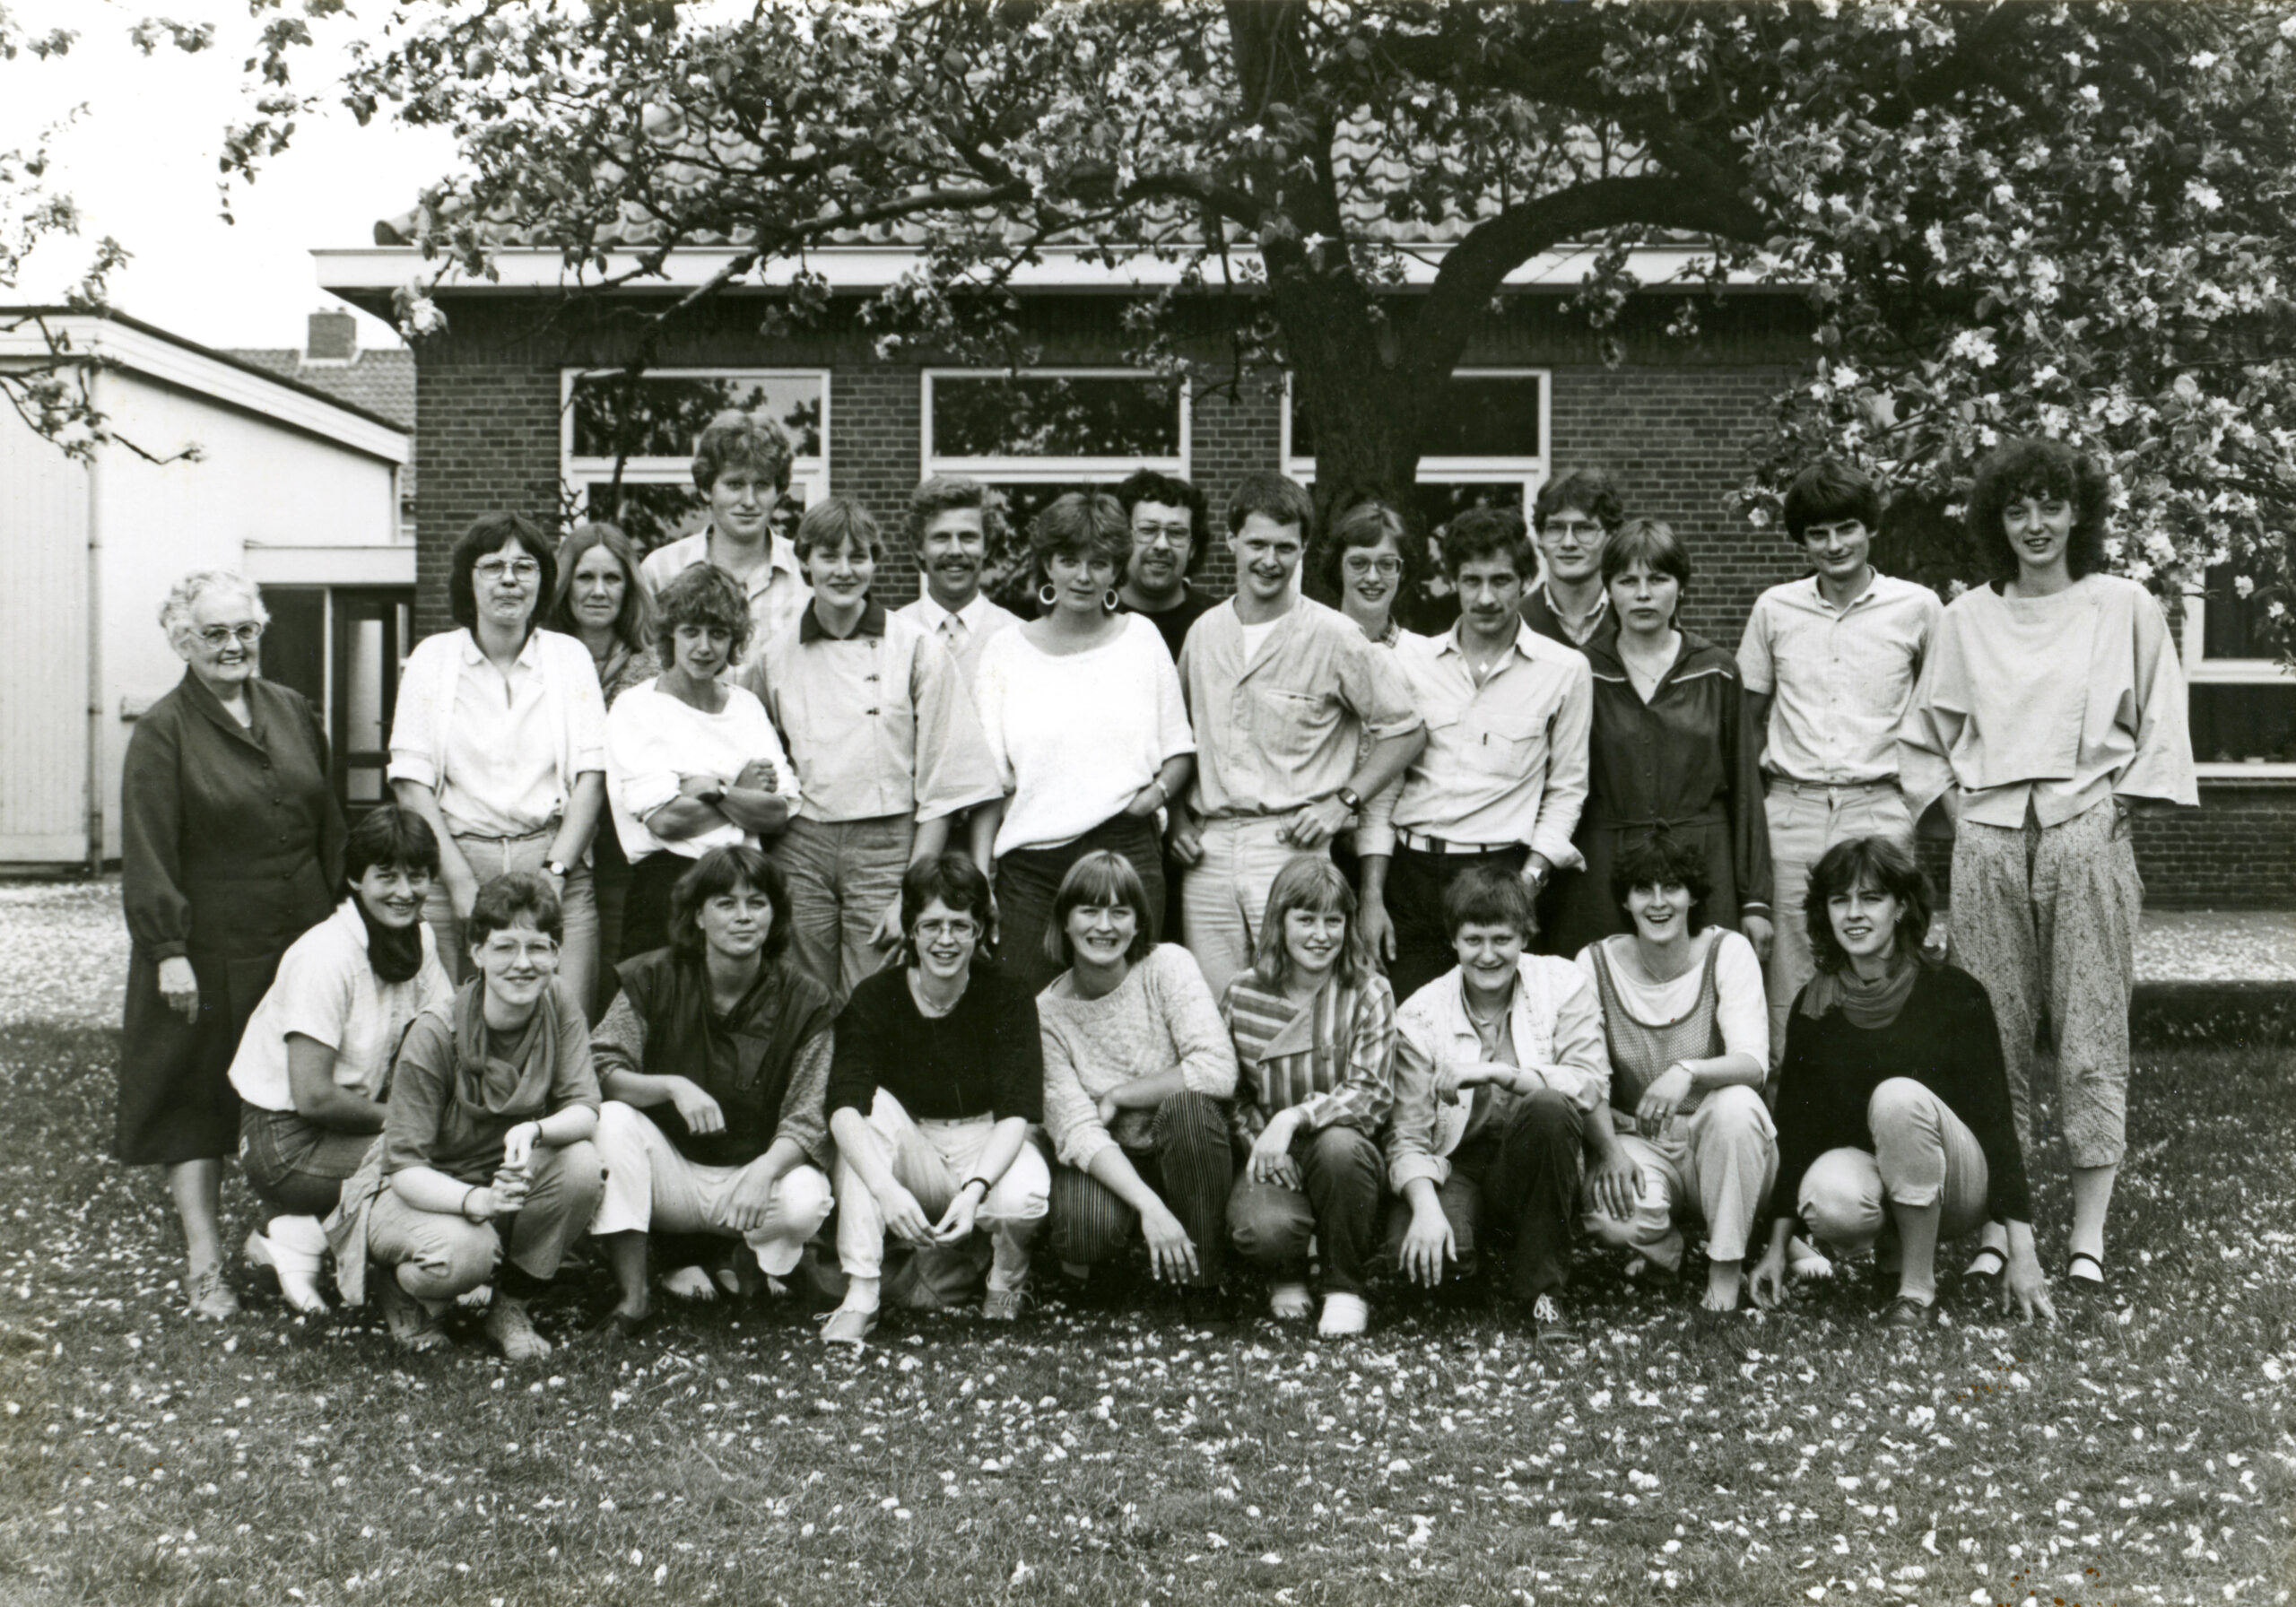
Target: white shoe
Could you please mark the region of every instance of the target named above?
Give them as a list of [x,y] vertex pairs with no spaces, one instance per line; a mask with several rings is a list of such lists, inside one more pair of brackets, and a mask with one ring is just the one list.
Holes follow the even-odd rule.
[[1314,1313],[1313,1299],[1306,1283],[1295,1280],[1275,1283],[1270,1290],[1270,1311],[1275,1320],[1286,1322],[1305,1321]]
[[1346,1337],[1362,1334],[1368,1327],[1368,1306],[1362,1298],[1352,1293],[1335,1292],[1326,1296],[1318,1331],[1318,1336],[1327,1338]]
[[317,1220],[309,1215],[274,1218],[268,1237],[250,1233],[249,1262],[257,1265],[252,1251],[258,1243],[268,1252],[268,1264],[277,1272],[283,1298],[291,1307],[304,1316],[326,1315],[329,1307],[320,1286],[322,1258],[328,1247],[326,1235]]

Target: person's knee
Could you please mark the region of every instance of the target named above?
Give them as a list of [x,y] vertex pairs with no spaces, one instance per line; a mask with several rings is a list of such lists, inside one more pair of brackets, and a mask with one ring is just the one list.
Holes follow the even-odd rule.
[[835,1198],[830,1179],[822,1170],[810,1165],[800,1165],[785,1175],[777,1185],[778,1203],[794,1238],[811,1238],[829,1218]]
[[1315,1225],[1304,1199],[1292,1191],[1274,1186],[1253,1184],[1239,1189],[1231,1202],[1227,1216],[1230,1244],[1245,1260],[1264,1267],[1279,1268],[1303,1259]]
[[1335,1125],[1320,1130],[1310,1141],[1310,1164],[1318,1171],[1359,1186],[1378,1186],[1384,1169],[1378,1147],[1358,1128]]
[[1813,1236],[1823,1243],[1848,1249],[1858,1249],[1872,1242],[1882,1229],[1883,1214],[1878,1173],[1871,1159],[1861,1151],[1833,1151],[1813,1161],[1804,1177],[1797,1203],[1802,1220]]
[[1933,1116],[1937,1104],[1936,1097],[1926,1085],[1911,1078],[1892,1077],[1879,1083],[1869,1097],[1867,1110],[1869,1129],[1877,1133],[1886,1126],[1896,1126]]
[[1228,1141],[1227,1121],[1219,1101],[1195,1090],[1185,1090],[1166,1099],[1158,1108],[1155,1119],[1156,1142],[1160,1151],[1174,1145],[1200,1145],[1215,1142],[1224,1147]]
[[1775,1125],[1759,1092],[1749,1086],[1736,1085],[1712,1091],[1692,1119],[1693,1140],[1702,1148],[1710,1143],[1732,1148],[1769,1148],[1775,1143]]
[[421,1299],[450,1299],[492,1281],[502,1254],[501,1239],[491,1224],[473,1224],[462,1219],[423,1213],[437,1220],[422,1221],[417,1240],[392,1270],[402,1288]]
[[1005,1171],[984,1198],[979,1213],[982,1219],[997,1224],[1041,1221],[1049,1209],[1050,1177],[1045,1160],[1033,1144],[1024,1142]]
[[1056,1181],[1049,1205],[1048,1228],[1055,1252],[1059,1260],[1083,1265],[1091,1265],[1120,1253],[1130,1241],[1135,1218],[1129,1208],[1087,1176],[1070,1175]]
[[555,1190],[564,1217],[586,1225],[593,1216],[604,1190],[604,1164],[596,1145],[589,1140],[582,1140],[551,1150],[546,1169],[549,1186]]
[[1540,1089],[1520,1098],[1508,1123],[1510,1139],[1540,1151],[1575,1151],[1583,1135],[1585,1114],[1567,1098],[1552,1090]]
[[651,1170],[647,1160],[648,1130],[653,1126],[650,1117],[624,1101],[610,1099],[601,1105],[594,1145],[603,1162],[616,1177],[627,1177],[635,1172],[641,1177]]

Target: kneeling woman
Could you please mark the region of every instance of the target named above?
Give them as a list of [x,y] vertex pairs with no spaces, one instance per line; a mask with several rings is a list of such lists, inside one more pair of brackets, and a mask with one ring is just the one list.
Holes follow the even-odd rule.
[[229,1074],[242,1100],[240,1157],[264,1222],[246,1241],[249,1264],[274,1267],[288,1304],[304,1316],[326,1310],[317,1282],[326,1240],[319,1220],[335,1208],[345,1180],[355,1175],[386,1119],[383,1099],[394,1055],[419,1012],[446,1006],[454,991],[437,955],[432,930],[422,919],[423,902],[440,866],[437,838],[419,815],[387,804],[366,814],[344,841],[345,873],[352,893],[335,914],[290,946],[241,1039]]
[[952,853],[918,861],[904,875],[900,899],[905,961],[858,982],[839,1015],[827,1103],[837,1149],[838,1249],[848,1292],[822,1331],[825,1342],[858,1344],[874,1326],[886,1232],[916,1248],[953,1247],[979,1226],[990,1230],[992,1258],[982,1316],[1006,1322],[1018,1316],[1025,1296],[1031,1246],[1047,1213],[1050,1182],[1046,1160],[1027,1137],[1043,1109],[1043,1053],[1035,1001],[1025,987],[978,953],[991,921],[990,883],[970,859]]
[[[831,1210],[823,1099],[833,1051],[834,1001],[790,955],[791,901],[781,870],[755,847],[738,846],[710,849],[677,882],[671,894],[668,945],[622,963],[622,990],[593,1035],[604,1094],[597,1143],[609,1176],[593,1230],[605,1244],[620,1290],[619,1303],[599,1325],[600,1334],[632,1335],[648,1316],[648,1234],[657,1232],[739,1237],[764,1273],[786,1278]],[[672,1279],[672,1291],[714,1296],[709,1275],[694,1269]]]
[[449,1302],[485,1283],[495,1283],[484,1330],[509,1360],[537,1359],[552,1348],[533,1328],[526,1301],[549,1286],[570,1245],[587,1229],[602,1192],[601,1161],[593,1139],[600,1099],[581,1003],[558,978],[563,919],[556,893],[540,875],[513,871],[483,885],[463,925],[474,974],[446,1007],[426,1010],[409,1029],[394,1066],[383,1136],[360,1177],[348,1184],[330,1231],[345,1296],[358,1302],[370,1262],[383,1278],[378,1293],[393,1338],[406,1350],[430,1350],[447,1343],[441,1318]]
[[1220,1005],[1234,1042],[1239,1070],[1235,1129],[1249,1152],[1228,1206],[1231,1243],[1239,1255],[1274,1276],[1270,1306],[1279,1320],[1304,1319],[1312,1308],[1305,1275],[1311,1237],[1319,1246],[1323,1304],[1319,1332],[1328,1337],[1361,1333],[1368,1324],[1364,1289],[1374,1255],[1385,1176],[1378,1140],[1392,1105],[1396,1031],[1393,994],[1360,933],[1354,893],[1338,868],[1322,856],[1300,855],[1279,871],[1271,887],[1253,965],[1231,981]]
[[1072,1273],[1121,1252],[1138,1224],[1155,1278],[1188,1285],[1218,1286],[1233,1168],[1224,1103],[1236,1090],[1236,1062],[1228,1032],[1193,957],[1182,947],[1153,942],[1150,896],[1129,860],[1105,849],[1083,856],[1065,873],[1044,929],[1045,958],[1065,969],[1038,996],[1045,1070],[1044,1119],[1058,1160],[1052,1184],[1052,1233],[1056,1253]]
[[1937,1243],[1997,1221],[2007,1225],[2006,1306],[2055,1316],[2033,1247],[2029,1191],[1993,1008],[1984,986],[1961,969],[1924,960],[1918,949],[1931,916],[1927,882],[1905,848],[1887,838],[1864,837],[1829,848],[1812,871],[1805,908],[1818,974],[1799,995],[1789,1019],[1777,1110],[1780,1161],[1770,1247],[1752,1275],[1753,1298],[1772,1306],[1784,1296],[1786,1247],[1796,1212],[1815,1239],[1849,1252],[1864,1249],[1893,1229],[1900,1259],[1899,1290],[1883,1318],[1893,1328],[1921,1329],[1931,1322]]
[[1767,1005],[1762,965],[1747,937],[1706,921],[1710,886],[1703,849],[1662,831],[1626,844],[1611,867],[1612,894],[1633,924],[1633,934],[1601,939],[1582,950],[1577,960],[1598,990],[1612,1072],[1607,1121],[1590,1131],[1586,1231],[1603,1243],[1631,1249],[1667,1278],[1679,1272],[1685,1247],[1679,1223],[1697,1220],[1707,1231],[1707,1288],[1699,1320],[1709,1324],[1738,1307],[1747,1244],[1779,1163],[1776,1130],[1760,1093],[1769,1061]]

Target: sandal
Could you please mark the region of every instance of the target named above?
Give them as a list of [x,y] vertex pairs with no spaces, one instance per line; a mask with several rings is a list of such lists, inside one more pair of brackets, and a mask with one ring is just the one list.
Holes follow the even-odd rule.
[[841,1307],[830,1315],[822,1330],[822,1339],[825,1344],[859,1349],[865,1346],[877,1322],[877,1310],[857,1310]]
[[1964,1273],[1964,1277],[1978,1283],[1987,1290],[1997,1288],[2006,1266],[2005,1254],[2000,1249],[1988,1246],[1980,1248]]
[[[2078,1286],[2090,1292],[2102,1292],[2109,1287],[2104,1266],[2100,1257],[2086,1252],[2073,1252],[2069,1257],[2066,1275],[2067,1284]],[[2083,1273],[2081,1265],[2085,1263],[2092,1271],[2088,1273]]]

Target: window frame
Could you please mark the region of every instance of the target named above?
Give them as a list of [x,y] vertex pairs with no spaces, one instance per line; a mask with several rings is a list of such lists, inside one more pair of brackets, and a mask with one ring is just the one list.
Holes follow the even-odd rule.
[[[2209,656],[2205,650],[2205,592],[2194,589],[2184,594],[2179,631],[2180,661],[2189,690],[2202,686],[2248,685],[2296,687],[2296,676],[2270,658],[2221,658]],[[2205,761],[2196,758],[2195,773],[2201,779],[2296,780],[2296,762]]]
[[[1117,484],[1142,468],[1185,479],[1190,478],[1193,420],[1191,390],[1187,382],[1135,367],[1049,364],[1016,370],[998,368],[932,367],[920,369],[919,461],[921,476],[960,474],[982,482]],[[937,455],[934,432],[934,389],[938,378],[1004,379],[1033,378],[1135,379],[1170,385],[1178,408],[1177,454],[1159,456],[966,456]]]
[[[1539,384],[1539,453],[1479,456],[1422,456],[1416,468],[1416,484],[1520,484],[1523,493],[1522,512],[1527,526],[1538,491],[1552,475],[1552,369],[1544,368],[1508,365],[1459,365],[1452,370],[1452,378],[1535,378]],[[1294,389],[1292,375],[1285,374],[1280,431],[1280,454],[1284,473],[1304,484],[1312,484],[1316,477],[1316,458],[1297,454],[1293,448]]]
[[[750,380],[810,379],[820,386],[822,451],[817,456],[798,456],[792,464],[790,485],[801,489],[806,506],[814,506],[831,494],[832,369],[824,368],[715,366],[648,369],[641,378]],[[574,449],[573,395],[580,379],[619,377],[620,369],[569,367],[561,369],[560,434],[561,484],[569,503],[581,518],[588,519],[587,486],[592,480],[613,482],[617,460],[612,456],[578,456]],[[622,484],[672,484],[692,487],[692,452],[681,456],[631,456],[622,460]]]

